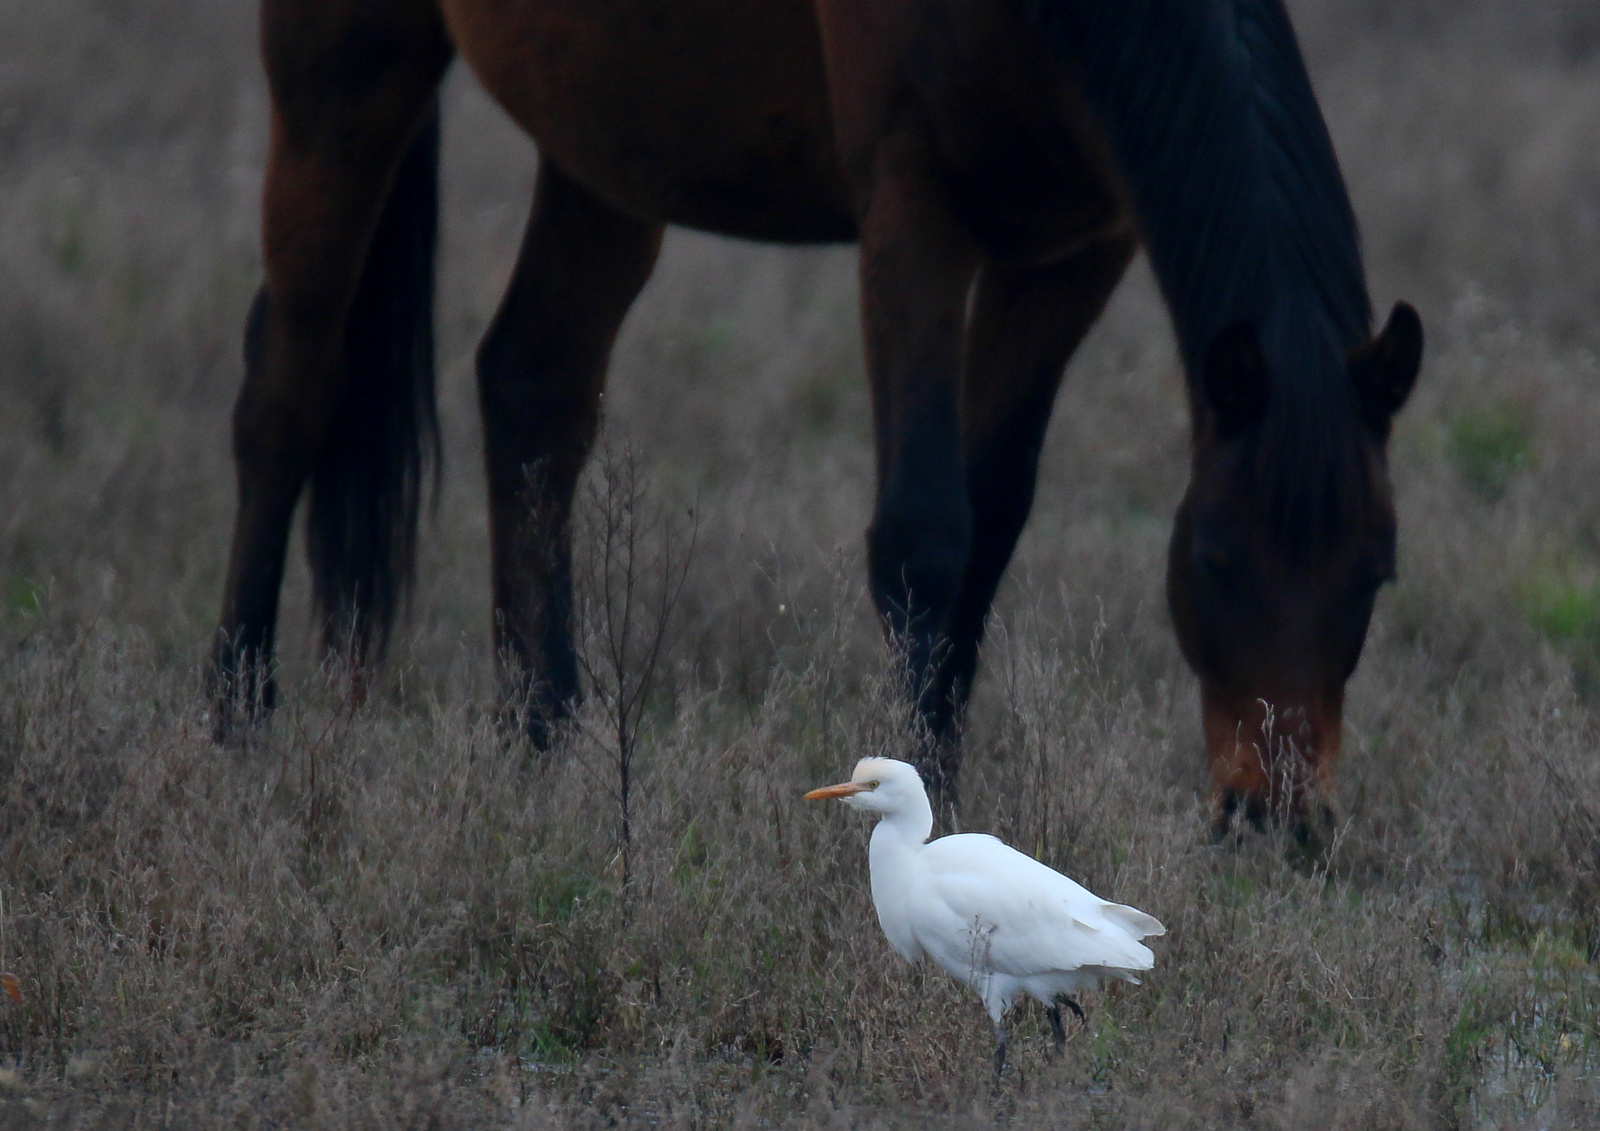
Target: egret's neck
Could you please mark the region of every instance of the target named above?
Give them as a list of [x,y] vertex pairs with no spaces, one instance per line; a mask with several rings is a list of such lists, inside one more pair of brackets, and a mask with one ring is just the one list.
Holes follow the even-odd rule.
[[925,794],[919,791],[914,801],[903,808],[884,814],[873,831],[872,840],[875,846],[881,839],[888,845],[912,847],[920,845],[927,841],[933,830],[933,812]]
[[918,791],[914,804],[885,813],[873,829],[869,847],[869,854],[875,897],[882,882],[899,883],[899,873],[914,866],[915,859],[932,831],[933,820],[931,807],[922,791]]
[[925,797],[919,794],[917,806],[885,814],[873,829],[869,849],[871,889],[880,924],[894,949],[906,960],[915,961],[922,953],[914,932],[909,898],[919,869],[922,865],[921,852],[932,829],[932,811]]

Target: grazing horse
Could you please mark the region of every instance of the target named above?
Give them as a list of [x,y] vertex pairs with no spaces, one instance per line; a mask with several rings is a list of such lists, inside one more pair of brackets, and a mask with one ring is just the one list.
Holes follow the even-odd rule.
[[575,484],[596,432],[608,356],[623,318],[652,271],[666,223],[775,242],[857,241],[877,462],[876,509],[867,535],[872,594],[889,634],[903,645],[908,685],[930,734],[920,765],[934,790],[954,786],[961,724],[989,608],[1031,506],[1042,439],[1064,367],[1142,243],[1169,306],[1188,375],[1193,422],[1192,482],[1177,514],[1169,558],[1169,603],[1183,652],[1199,677],[1217,815],[1304,809],[1305,784],[1327,778],[1339,747],[1343,689],[1362,648],[1377,588],[1394,574],[1395,520],[1386,464],[1388,430],[1420,367],[1421,323],[1403,304],[1375,337],[1350,204],[1282,0],[262,0],[261,32],[273,107],[263,215],[266,281],[248,319],[246,374],[233,421],[240,499],[212,673],[220,726],[271,706],[274,623],[292,513],[309,482],[309,553],[325,642],[361,664],[379,655],[411,568],[419,501],[435,442],[431,309],[437,200],[438,83],[456,53],[540,147],[534,203],[510,287],[477,356],[491,519],[494,635],[513,700],[527,706],[531,737],[540,742],[580,693],[571,624],[570,517]]

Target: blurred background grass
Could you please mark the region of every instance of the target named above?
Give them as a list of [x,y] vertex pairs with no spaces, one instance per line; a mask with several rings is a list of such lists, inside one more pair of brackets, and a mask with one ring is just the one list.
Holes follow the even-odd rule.
[[22,978],[26,1003],[0,1006],[0,1113],[20,1125],[773,1125],[1590,1126],[1600,1117],[1600,759],[1595,758],[1600,649],[1600,17],[1588,0],[1293,0],[1292,7],[1360,216],[1375,301],[1413,300],[1430,333],[1425,375],[1393,441],[1402,536],[1400,583],[1385,594],[1350,695],[1339,845],[1320,865],[1291,862],[1270,836],[1215,850],[1205,834],[1196,695],[1167,628],[1161,585],[1164,539],[1186,472],[1186,413],[1171,337],[1147,271],[1136,268],[1073,365],[1051,429],[1036,512],[1000,600],[969,741],[970,826],[990,830],[1170,925],[1147,986],[1097,998],[1064,1059],[1047,1059],[1042,1016],[1014,1015],[1015,1077],[991,1097],[982,1011],[937,974],[901,967],[880,938],[865,889],[865,826],[795,801],[867,753],[897,752],[896,707],[881,694],[884,659],[861,583],[872,471],[850,249],[777,250],[676,231],[617,349],[606,417],[670,522],[693,505],[698,540],[641,740],[631,883],[621,884],[609,740],[599,717],[551,764],[529,765],[493,735],[485,522],[471,353],[511,271],[536,155],[460,67],[446,84],[445,218],[439,317],[445,471],[440,508],[426,521],[413,613],[371,703],[352,715],[312,651],[304,568],[291,567],[281,639],[289,704],[255,748],[219,753],[206,742],[197,668],[215,617],[234,499],[226,417],[240,377],[239,329],[259,272],[255,230],[266,112],[250,4],[235,0],[0,0],[0,965]]

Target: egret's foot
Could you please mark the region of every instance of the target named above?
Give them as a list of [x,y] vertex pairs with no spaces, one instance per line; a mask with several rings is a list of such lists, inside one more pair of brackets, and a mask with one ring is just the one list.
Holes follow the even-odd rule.
[[994,1056],[995,1066],[995,1073],[994,1088],[998,1092],[1000,1088],[1007,1056],[1007,1038],[1003,1022],[996,1022],[994,1026],[996,1041],[996,1048]]
[[1066,1041],[1066,1034],[1060,1008],[1064,1004],[1073,1011],[1080,1023],[1086,1026],[1086,1018],[1082,1009],[1073,999],[1060,995],[1047,1009],[1048,1016],[1057,1053],[1064,1052]]

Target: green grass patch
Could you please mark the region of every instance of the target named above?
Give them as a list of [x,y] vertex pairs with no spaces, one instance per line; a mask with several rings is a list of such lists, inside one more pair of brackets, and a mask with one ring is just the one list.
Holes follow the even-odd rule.
[[6,607],[9,611],[23,615],[35,615],[40,611],[43,592],[42,586],[26,576],[15,575],[5,583],[3,598]]
[[1516,475],[1532,466],[1534,457],[1531,427],[1525,409],[1508,402],[1500,403],[1470,411],[1453,419],[1447,426],[1446,453],[1462,482],[1476,494],[1489,501],[1497,501],[1505,494]]
[[1444,1077],[1451,1094],[1452,1105],[1460,1106],[1468,1100],[1480,1076],[1480,1068],[1485,1049],[1499,1026],[1499,1019],[1494,1017],[1488,1005],[1486,991],[1479,985],[1475,984],[1468,987],[1455,1023],[1446,1039],[1444,1058]]
[[1535,567],[1521,581],[1518,596],[1521,609],[1528,622],[1539,634],[1562,651],[1571,662],[1575,689],[1584,701],[1593,702],[1600,693],[1600,578],[1569,560]]
[[50,239],[50,248],[59,269],[66,275],[76,275],[83,271],[87,263],[87,242],[85,232],[85,219],[82,209],[75,204],[65,209]]
[[571,921],[582,902],[601,891],[597,878],[575,869],[556,867],[547,872],[537,873],[529,887],[529,908],[540,921],[563,925]]
[[1521,587],[1521,605],[1528,622],[1547,639],[1555,643],[1600,642],[1600,581],[1581,576],[1571,564],[1557,564],[1536,568],[1526,576]]

